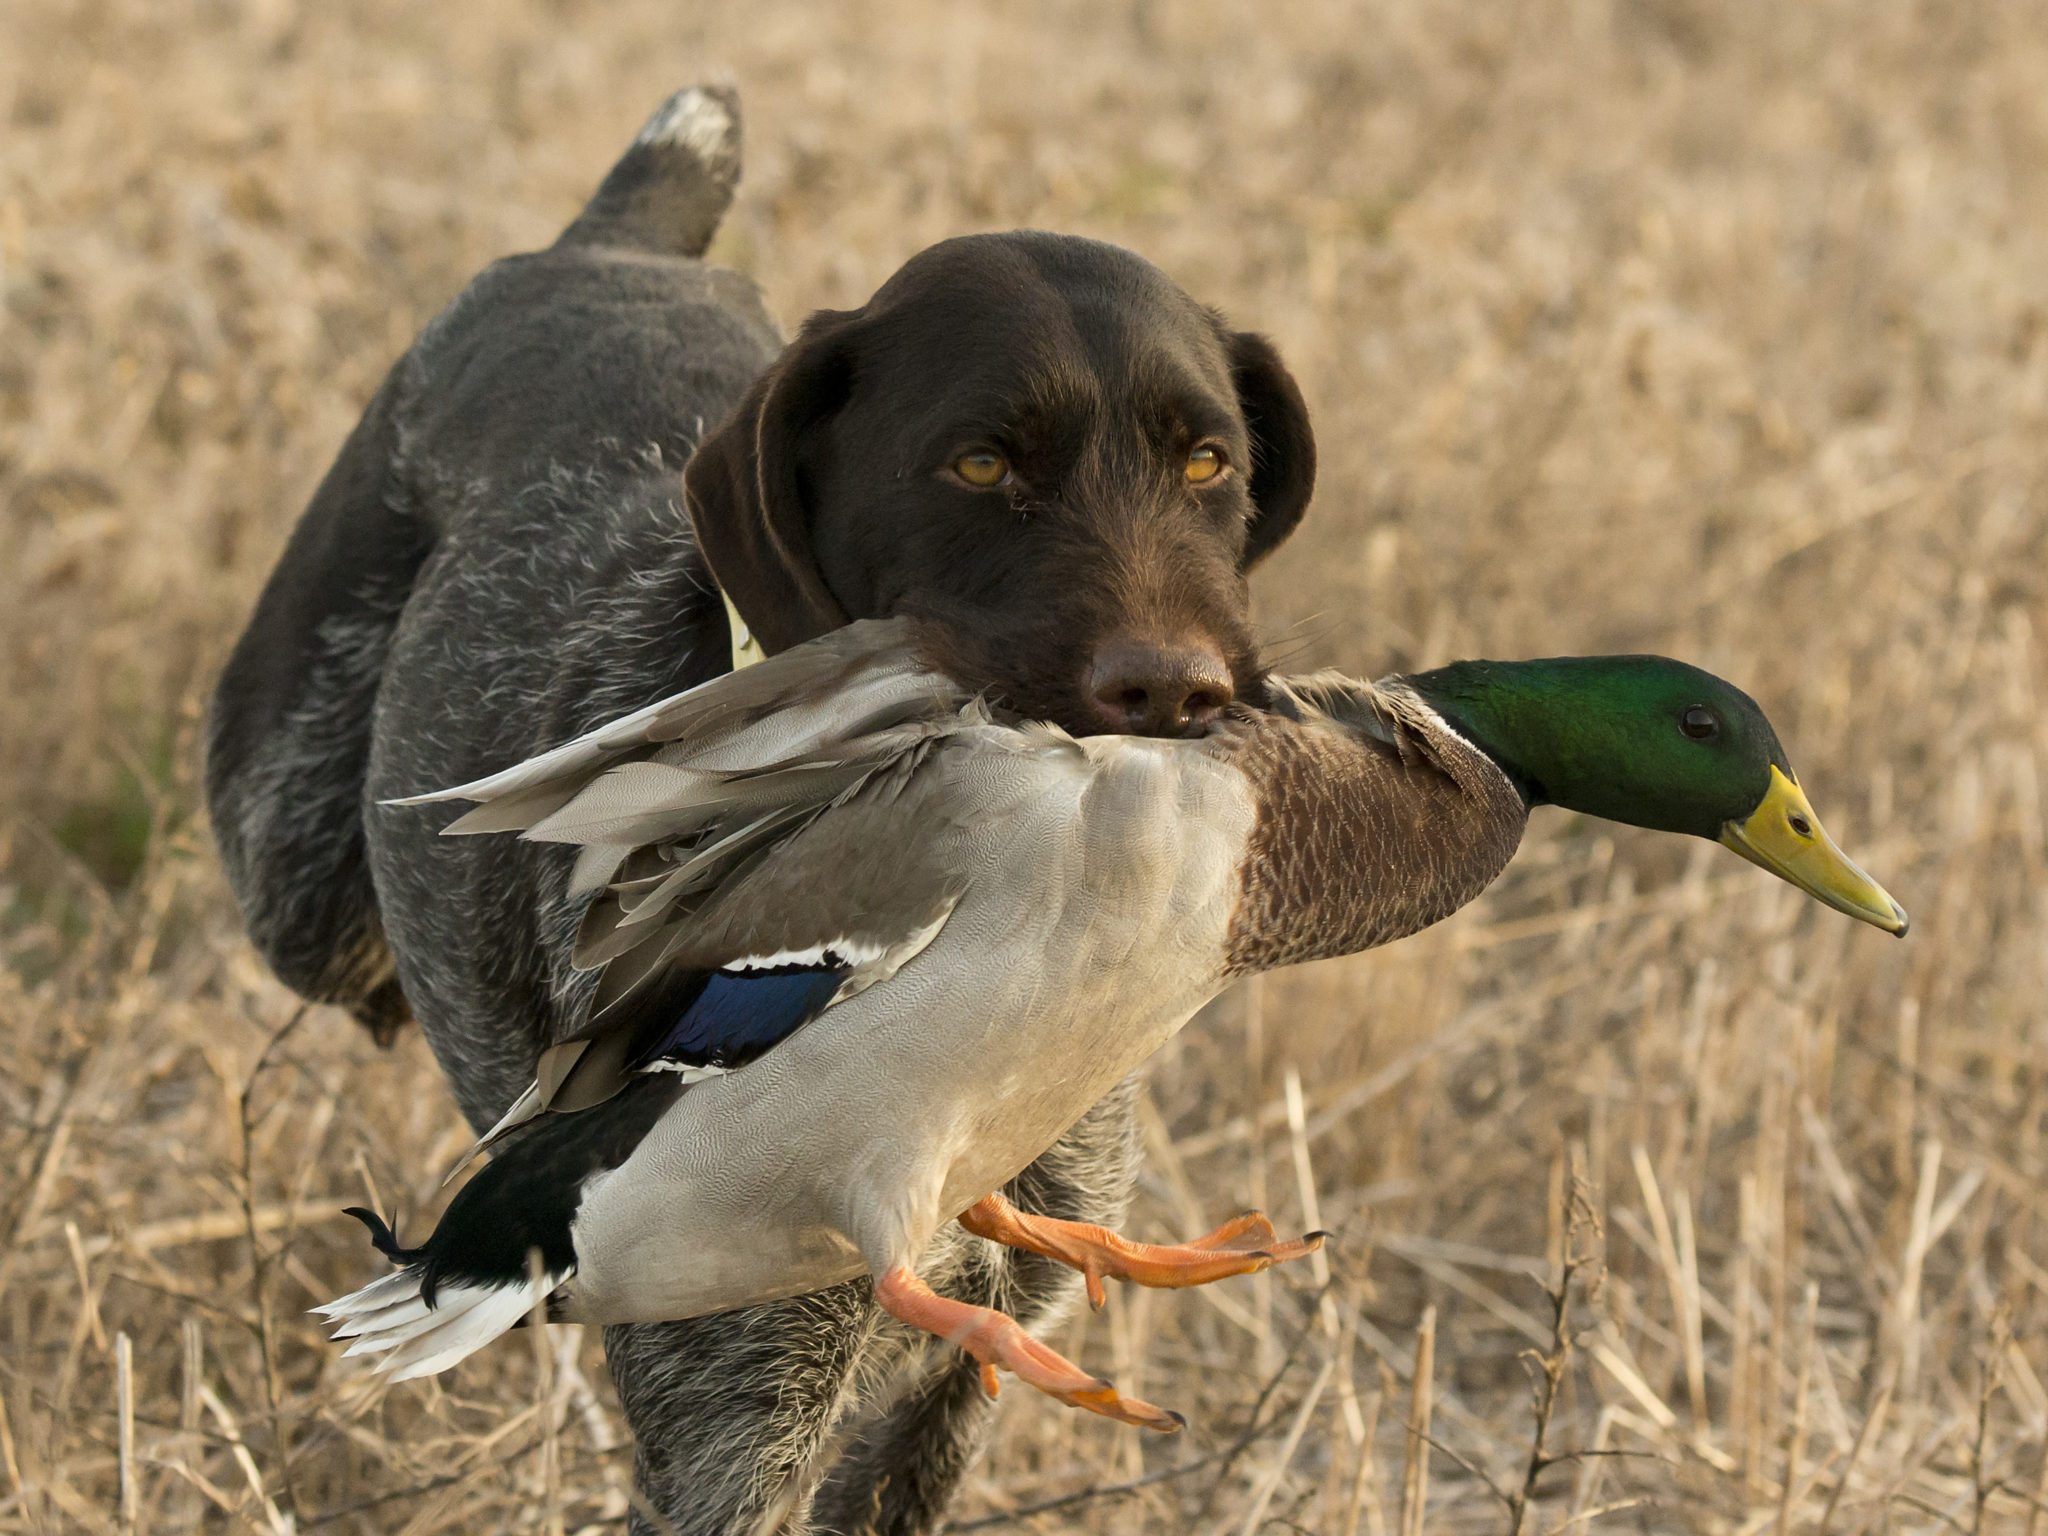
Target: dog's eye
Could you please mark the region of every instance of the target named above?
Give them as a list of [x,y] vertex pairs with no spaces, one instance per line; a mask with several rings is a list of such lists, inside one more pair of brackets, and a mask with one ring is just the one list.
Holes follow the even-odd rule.
[[951,466],[955,474],[969,485],[978,488],[991,488],[1001,483],[1009,475],[1009,465],[1001,454],[988,450],[977,450],[960,455]]
[[1188,483],[1197,485],[1211,482],[1221,474],[1226,466],[1226,461],[1221,451],[1212,445],[1202,445],[1192,450],[1188,456],[1184,470],[1184,477]]

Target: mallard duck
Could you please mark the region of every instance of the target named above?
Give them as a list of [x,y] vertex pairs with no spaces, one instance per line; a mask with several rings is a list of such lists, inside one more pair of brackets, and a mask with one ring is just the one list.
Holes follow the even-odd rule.
[[1320,1233],[1285,1242],[1255,1213],[1188,1244],[1154,1245],[1021,1212],[993,1194],[1235,977],[1381,945],[1439,921],[1484,891],[1512,857],[1532,806],[1551,804],[1624,823],[1713,839],[1848,915],[1903,935],[1906,913],[1822,831],[1771,724],[1743,692],[1698,668],[1650,655],[1470,663],[1369,684],[1330,674],[1274,681],[1269,709],[1234,711],[1201,739],[1073,738],[1049,726],[1003,719],[921,658],[918,631],[902,620],[861,623],[653,706],[490,778],[404,802],[474,801],[448,834],[509,833],[575,848],[570,889],[588,896],[577,962],[600,972],[584,1029],[543,1054],[533,1086],[480,1144],[501,1150],[456,1196],[426,1242],[407,1248],[374,1213],[357,1212],[399,1270],[319,1310],[396,1379],[441,1371],[529,1315],[604,1323],[693,1317],[870,1275],[881,1308],[970,1352],[993,1392],[998,1366],[1068,1403],[1159,1430],[1180,1420],[1068,1362],[1003,1314],[943,1298],[918,1280],[919,1257],[943,1222],[1074,1265],[1099,1306],[1105,1278],[1174,1287],[1250,1272],[1313,1250]]

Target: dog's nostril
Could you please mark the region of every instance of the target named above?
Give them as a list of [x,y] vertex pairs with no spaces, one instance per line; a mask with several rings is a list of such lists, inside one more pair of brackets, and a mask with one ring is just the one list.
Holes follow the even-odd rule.
[[1140,734],[1175,735],[1210,724],[1230,702],[1234,694],[1223,657],[1208,648],[1174,647],[1124,641],[1110,643],[1097,652],[1088,677],[1089,691],[1110,729]]

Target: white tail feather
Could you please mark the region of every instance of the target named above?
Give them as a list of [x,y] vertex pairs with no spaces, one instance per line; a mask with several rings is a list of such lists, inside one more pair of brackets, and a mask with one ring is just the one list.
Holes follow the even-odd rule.
[[332,1335],[333,1339],[362,1338],[384,1335],[424,1318],[430,1310],[425,1300],[416,1290],[412,1290],[400,1301],[372,1312],[350,1316]]
[[433,1374],[452,1366],[507,1331],[531,1313],[536,1300],[557,1288],[573,1271],[552,1272],[541,1277],[538,1294],[530,1277],[499,1286],[449,1282],[438,1286],[431,1306],[419,1292],[421,1274],[410,1266],[314,1310],[340,1325],[333,1338],[354,1340],[344,1356],[373,1356],[375,1369],[397,1382]]
[[343,1318],[365,1316],[401,1301],[407,1296],[418,1294],[417,1278],[402,1270],[384,1276],[349,1294],[310,1310],[315,1314],[333,1321]]

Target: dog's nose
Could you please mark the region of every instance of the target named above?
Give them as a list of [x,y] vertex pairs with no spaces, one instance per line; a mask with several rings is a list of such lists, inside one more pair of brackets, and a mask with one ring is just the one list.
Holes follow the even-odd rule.
[[1156,736],[1192,735],[1216,719],[1232,700],[1234,691],[1230,670],[1222,655],[1212,647],[1164,644],[1117,638],[1097,649],[1089,671],[1086,688],[1108,730],[1120,733]]

